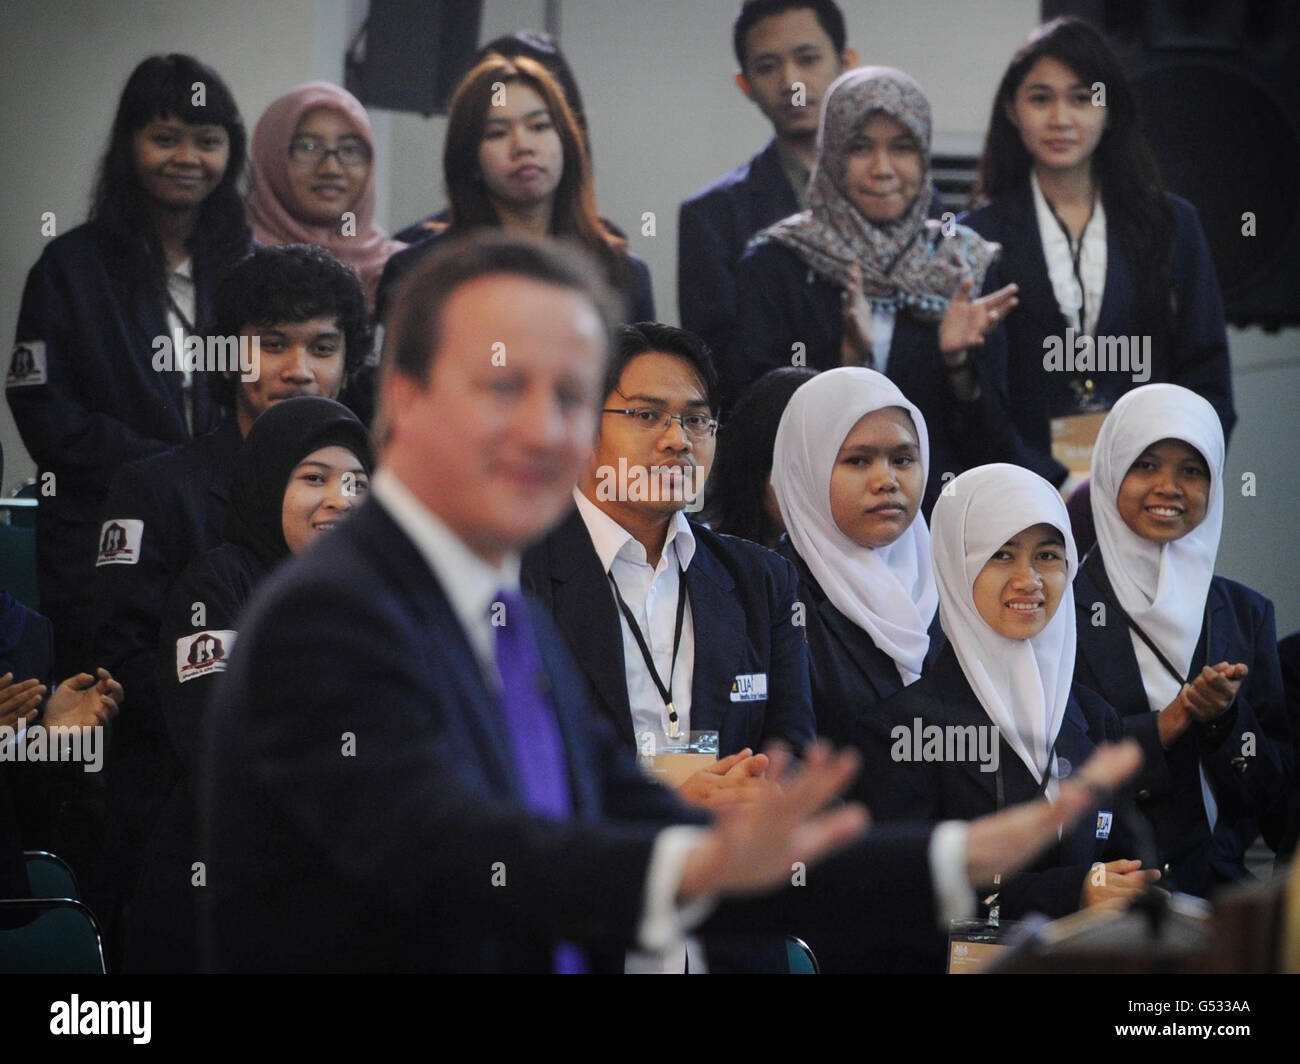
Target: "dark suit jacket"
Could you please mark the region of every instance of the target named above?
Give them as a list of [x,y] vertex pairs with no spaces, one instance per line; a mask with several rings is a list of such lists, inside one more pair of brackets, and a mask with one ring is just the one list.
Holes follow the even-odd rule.
[[[564,822],[526,812],[508,750],[506,723],[442,589],[416,548],[376,500],[370,500],[339,530],[271,576],[249,604],[230,669],[211,707],[202,757],[200,805],[206,839],[209,958],[221,969],[346,970],[547,971],[557,939],[583,943],[596,966],[617,966],[639,920],[650,847],[661,826],[700,820],[663,788],[644,779],[603,720],[586,709],[583,682],[542,610],[533,619],[564,743],[575,812]],[[863,933],[857,914],[899,908],[914,922],[935,911],[927,868],[928,829],[881,830],[812,873],[806,887],[721,907],[709,928],[773,926],[801,914],[837,921],[842,935]],[[898,928],[873,925],[873,933],[888,939]]]
[[[1162,747],[1157,728],[1157,714],[1150,710],[1128,627],[1108,604],[1103,625],[1093,624],[1094,604],[1108,602],[1102,591],[1105,564],[1098,546],[1085,559],[1074,582],[1079,641],[1075,680],[1101,694],[1119,713],[1125,732],[1140,742],[1146,757],[1136,787],[1139,808],[1152,823],[1166,882],[1186,892],[1205,896],[1214,885],[1246,878],[1244,854],[1259,832],[1261,816],[1266,820],[1269,836],[1280,830],[1292,760],[1290,733],[1278,659],[1272,603],[1257,593],[1224,577],[1213,578],[1208,595],[1209,645],[1206,652],[1204,631],[1192,670],[1223,661],[1245,663],[1249,669],[1232,707],[1210,724],[1194,724],[1168,751]],[[1212,840],[1203,805],[1197,762],[1203,763],[1218,804],[1218,823]],[[1267,837],[1270,845],[1280,845],[1278,837]]]
[[[758,377],[775,368],[790,365],[794,343],[803,343],[807,366],[821,371],[840,366],[843,329],[842,288],[812,271],[790,248],[767,240],[746,250],[737,270],[740,343],[718,360],[720,377],[733,398]],[[897,315],[885,373],[925,415],[930,441],[930,462],[924,508],[928,515],[945,481],[966,469],[987,462],[1013,460],[1004,440],[1005,341],[1001,325],[990,333],[984,346],[971,352],[981,384],[979,399],[962,403],[953,395],[939,349],[937,324],[921,322],[905,312]],[[986,281],[984,292],[993,291],[991,279]]]
[[[986,237],[1003,245],[1002,257],[994,269],[997,284],[1018,283],[1020,305],[1006,318],[1008,411],[1014,431],[1013,444],[1022,452],[1014,460],[1059,485],[1066,477],[1066,469],[1051,456],[1050,418],[1074,412],[1071,381],[1077,375],[1044,370],[1045,338],[1064,337],[1066,326],[1049,279],[1029,181],[1013,193],[964,215],[960,220]],[[1195,391],[1216,406],[1228,438],[1235,421],[1222,301],[1213,261],[1194,207],[1182,198],[1169,195],[1175,223],[1173,332],[1162,345],[1152,341],[1150,382],[1173,382]],[[1112,222],[1107,223],[1107,271],[1097,336],[1135,336],[1142,332],[1135,317],[1132,271]],[[1133,381],[1131,373],[1105,372],[1091,375],[1104,409],[1142,382]]]
[[[799,750],[812,741],[815,730],[802,630],[794,624],[795,579],[792,571],[769,550],[735,537],[720,535],[693,523],[697,549],[685,576],[696,640],[690,716],[692,730],[718,730],[721,757],[748,747],[757,752],[775,738]],[[593,704],[602,711],[630,749],[635,748],[623,650],[622,621],[607,578],[582,517],[575,508],[564,522],[525,555],[523,583],[549,609],[588,680]],[[767,676],[768,696],[765,701],[731,701],[731,687],[737,676],[763,673]]]
[[[738,340],[737,301],[735,270],[749,240],[762,229],[798,211],[797,197],[782,167],[774,139],[762,151],[746,163],[740,165],[682,203],[679,212],[678,245],[678,303],[682,326],[703,338],[720,361]],[[732,404],[738,396],[724,391],[725,398]]]
[[[782,538],[777,551],[793,563],[799,576],[799,599],[804,605],[809,651],[809,667],[818,734],[838,746],[850,745],[861,749],[870,744],[867,735],[880,732],[883,720],[877,711],[880,703],[903,689],[902,679],[892,658],[874,644],[869,634],[846,617],[826,595],[787,536]],[[931,643],[926,660],[926,669],[933,665],[945,643],[937,616],[931,627]],[[853,797],[865,801],[864,780],[860,775]]]
[[[968,683],[953,648],[948,645],[923,677],[877,707],[884,723],[877,746],[866,751],[863,777],[868,783],[866,800],[876,820],[919,819],[925,820],[974,819],[1039,796],[1039,785],[1005,738],[999,736],[998,771],[986,772],[975,757],[937,761],[904,760],[913,750],[911,738],[918,717],[922,726],[993,726]],[[1086,816],[1024,873],[1003,881],[998,895],[1002,918],[1014,919],[1036,911],[1057,918],[1078,909],[1086,875],[1094,862],[1137,857],[1133,826],[1125,823],[1112,798],[1094,816]],[[1119,741],[1123,734],[1115,711],[1094,693],[1077,684],[1071,693],[1055,749],[1060,767],[1081,767],[1099,743]],[[1102,812],[1112,814],[1106,837],[1098,837],[1099,819]],[[1000,777],[1004,802],[1000,806],[996,789]]]

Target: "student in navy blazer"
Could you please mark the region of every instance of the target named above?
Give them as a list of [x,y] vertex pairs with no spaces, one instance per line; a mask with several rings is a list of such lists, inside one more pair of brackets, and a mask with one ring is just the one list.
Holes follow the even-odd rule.
[[[1074,681],[1076,624],[1069,582],[1078,564],[1064,503],[1047,481],[1015,465],[991,464],[960,475],[936,506],[932,526],[934,559],[944,630],[950,641],[931,670],[877,708],[883,721],[864,764],[865,797],[878,819],[976,817],[1043,794],[1054,799],[1061,782],[1101,744],[1118,740],[1123,732],[1113,708]],[[1016,918],[1035,912],[1058,918],[1086,905],[1114,899],[1130,900],[1160,875],[1154,869],[1140,870],[1137,827],[1109,800],[1017,877],[1005,877],[994,903],[1002,918]]]
[[[795,615],[796,581],[790,566],[764,547],[687,522],[681,511],[690,501],[684,492],[673,502],[602,499],[603,469],[675,467],[702,485],[713,454],[712,420],[713,372],[706,347],[685,331],[654,323],[620,327],[606,383],[606,410],[591,465],[578,490],[584,495],[580,507],[525,557],[524,582],[549,608],[591,684],[595,701],[630,747],[637,741],[633,716],[659,717],[660,705],[631,705],[630,677],[646,674],[646,665],[631,640],[610,582],[629,570],[602,564],[589,521],[627,538],[617,557],[650,557],[634,540],[658,546],[652,589],[640,602],[624,576],[621,595],[631,603],[639,626],[649,622],[653,647],[656,617],[663,618],[670,639],[678,596],[675,564],[680,562],[689,612],[693,668],[688,683],[680,662],[670,665],[659,679],[677,695],[689,689],[689,729],[718,731],[722,758],[747,748],[755,753],[776,738],[799,750],[812,741],[814,730],[803,635]],[[662,409],[696,416],[705,435],[692,436],[673,421],[664,429],[662,413],[648,429],[618,407],[655,410],[670,399],[675,401]],[[651,612],[652,595],[659,595],[658,615]],[[694,550],[682,545],[689,535]]]
[[808,209],[765,229],[743,255],[737,273],[741,341],[719,356],[724,402],[771,368],[792,363],[823,370],[844,365],[864,365],[883,371],[924,414],[929,425],[931,462],[925,507],[927,513],[945,480],[973,464],[999,457],[1003,349],[997,323],[1016,306],[1014,285],[992,292],[986,278],[999,250],[967,227],[949,228],[928,217],[934,191],[929,162],[931,127],[929,104],[919,86],[906,73],[885,67],[865,67],[843,74],[828,91]]
[[1148,385],[1124,395],[1106,417],[1093,454],[1091,500],[1099,540],[1082,567],[1076,585],[1080,643],[1076,672],[1079,681],[1105,697],[1120,713],[1125,732],[1138,740],[1147,752],[1136,798],[1153,827],[1165,877],[1180,890],[1205,896],[1216,886],[1248,877],[1244,855],[1262,829],[1274,850],[1282,844],[1293,754],[1271,602],[1257,592],[1213,573],[1225,502],[1222,427],[1213,406],[1195,394],[1172,384]]
[[771,482],[788,533],[778,551],[793,562],[799,575],[799,597],[809,645],[809,664],[818,733],[839,745],[867,746],[866,734],[879,729],[878,704],[923,674],[938,652],[937,592],[933,576],[926,522],[919,512],[929,460],[928,434],[923,414],[883,374],[861,367],[840,367],[812,377],[797,390],[786,407],[777,432]]
[[[733,45],[739,69],[734,78],[741,92],[756,105],[772,126],[774,135],[762,151],[681,203],[678,226],[678,303],[682,326],[701,337],[721,360],[739,340],[736,267],[750,239],[762,229],[802,209],[805,189],[815,158],[815,141],[821,102],[832,80],[857,62],[856,51],[847,47],[843,14],[834,0],[749,0],[739,9],[733,27]],[[728,413],[742,391],[724,382],[723,400]],[[798,97],[802,104],[789,106]]]
[[[1063,18],[1038,28],[1012,60],[995,97],[976,196],[985,203],[959,219],[1004,249],[995,271],[1000,280],[1018,283],[1021,308],[1006,323],[1007,358],[1006,387],[1015,459],[1059,486],[1067,477],[1066,468],[1051,455],[1051,419],[1108,410],[1123,393],[1147,381],[1167,381],[1189,388],[1213,403],[1228,437],[1236,420],[1221,296],[1209,247],[1193,205],[1164,191],[1152,153],[1139,128],[1132,93],[1120,64],[1101,36],[1081,19]],[[1067,328],[1099,338],[1128,338],[1139,346],[1149,340],[1149,357],[1124,368],[1078,371],[1043,364],[1052,344],[1068,348]],[[1097,84],[1106,85],[1103,106],[1093,99]]]
[[[148,58],[135,69],[123,90],[88,223],[52,240],[28,275],[18,319],[15,350],[6,381],[7,395],[24,442],[37,463],[43,490],[37,516],[37,560],[43,610],[53,620],[60,674],[84,669],[90,662],[89,599],[101,509],[113,471],[121,463],[160,452],[215,427],[221,416],[204,371],[194,372],[189,383],[175,359],[160,364],[160,339],[173,346],[172,326],[191,336],[205,317],[219,272],[247,252],[251,238],[238,188],[245,159],[245,133],[234,99],[217,73],[190,56],[174,55]],[[193,103],[193,85],[207,85],[204,104]]]

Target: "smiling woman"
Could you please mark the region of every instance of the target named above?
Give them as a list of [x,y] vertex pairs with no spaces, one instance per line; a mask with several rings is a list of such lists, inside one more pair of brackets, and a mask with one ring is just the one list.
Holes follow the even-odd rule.
[[87,590],[93,582],[97,534],[110,480],[118,465],[172,448],[214,428],[222,415],[207,374],[153,368],[154,339],[191,333],[206,314],[218,275],[245,253],[251,240],[237,184],[245,163],[245,133],[236,103],[218,73],[191,56],[175,54],[148,58],[135,69],[124,87],[100,170],[89,222],[51,240],[27,278],[16,333],[16,355],[6,380],[8,401],[27,449],[36,460],[41,483],[56,487],[44,494],[37,518],[37,560],[42,608],[54,622],[59,674],[78,671],[88,662],[91,619]]
[[252,177],[247,210],[257,239],[266,244],[310,243],[320,245],[357,271],[371,301],[387,258],[404,245],[391,239],[375,222],[374,145],[369,119],[361,103],[347,91],[326,82],[311,82],[273,101],[259,120],[252,141]]

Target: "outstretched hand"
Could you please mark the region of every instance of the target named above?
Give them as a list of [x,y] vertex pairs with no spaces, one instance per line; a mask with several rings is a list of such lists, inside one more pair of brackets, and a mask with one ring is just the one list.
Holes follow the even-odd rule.
[[1010,284],[988,295],[972,300],[970,296],[974,283],[972,278],[963,281],[950,301],[939,326],[939,342],[942,355],[951,355],[973,346],[982,346],[987,335],[1018,303],[1018,284]]
[[763,892],[788,882],[795,861],[809,865],[827,856],[863,834],[869,822],[865,808],[855,803],[822,812],[847,786],[859,770],[860,759],[853,750],[834,754],[828,744],[820,741],[810,748],[801,767],[791,769],[792,757],[782,748],[771,750],[768,775],[780,785],[762,787],[752,800],[718,808],[715,824],[687,857],[679,892],[681,902],[706,893],[738,895]]

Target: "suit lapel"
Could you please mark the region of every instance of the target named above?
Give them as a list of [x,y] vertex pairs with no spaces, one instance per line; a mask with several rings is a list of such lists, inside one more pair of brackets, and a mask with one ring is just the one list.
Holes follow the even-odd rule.
[[744,611],[734,592],[735,585],[728,571],[710,551],[701,537],[697,537],[695,554],[685,574],[694,633],[694,664],[692,682],[691,726],[695,730],[722,730],[722,718],[745,646],[746,628]]
[[[1078,640],[1077,654],[1083,658],[1103,689],[1096,692],[1111,703],[1118,713],[1125,716],[1127,707],[1140,705],[1143,712],[1148,710],[1144,684],[1132,646],[1128,626],[1110,602],[1103,596],[1099,580],[1104,578],[1104,563],[1099,549],[1094,549],[1086,557],[1076,580],[1076,608],[1079,626],[1087,625],[1094,633],[1089,638]],[[1106,624],[1094,626],[1092,622],[1093,605],[1098,602],[1104,603]],[[1129,698],[1117,697],[1117,692],[1129,692]]]
[[349,521],[349,528],[362,542],[392,544],[392,550],[384,552],[397,584],[411,601],[417,603],[424,618],[428,666],[437,670],[437,685],[449,689],[448,703],[457,706],[459,717],[465,726],[487,776],[495,786],[519,799],[518,783],[508,752],[510,748],[504,717],[481,672],[477,658],[445,592],[423,556],[381,505],[371,502]]
[[1034,318],[1048,335],[1063,335],[1068,324],[1061,312],[1050,280],[1030,184],[1027,179],[1020,194],[1007,197],[1008,236],[1004,246],[1005,263],[1004,268],[1005,279],[1018,284],[1020,305],[1017,312]]
[[754,231],[746,236],[746,241],[758,231],[772,222],[798,212],[798,199],[785,173],[774,140],[751,163],[751,219]]
[[[897,691],[897,684],[889,685],[881,675],[876,667],[882,652],[873,643],[869,635],[846,617],[827,598],[821,598],[817,604],[818,614],[833,638],[837,639],[847,651],[847,657],[872,693],[875,701],[879,701]],[[901,683],[901,678],[891,662],[890,668],[894,670],[894,679]]]
[[573,674],[571,667],[566,667],[562,659],[564,651],[556,642],[540,609],[534,609],[533,625],[546,674],[547,692],[554,709],[564,748],[575,813],[579,819],[590,820],[598,817],[601,806],[599,791],[599,775],[583,769],[592,763],[589,739],[586,728],[588,717],[580,708],[586,704],[585,691],[566,681]]
[[1101,308],[1096,329],[1098,336],[1113,336],[1127,331],[1124,323],[1132,321],[1132,281],[1127,262],[1114,227],[1108,219],[1107,228],[1107,257],[1106,276]]
[[548,539],[547,544],[555,620],[597,696],[598,705],[629,745],[635,744],[628,696],[621,621],[608,581],[585,524],[576,509]]

